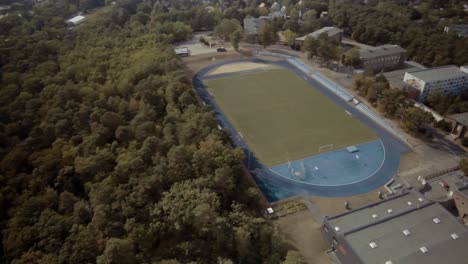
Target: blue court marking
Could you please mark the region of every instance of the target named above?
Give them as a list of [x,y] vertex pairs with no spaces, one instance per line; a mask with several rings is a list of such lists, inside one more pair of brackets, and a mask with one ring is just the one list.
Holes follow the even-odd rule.
[[304,159],[278,165],[269,168],[269,170],[278,175],[297,182],[319,186],[336,186],[350,184],[359,182],[371,177],[380,169],[384,162],[385,158],[385,151],[383,145],[380,140],[374,140],[366,143],[355,145],[359,150],[354,153],[349,153],[345,148],[324,153],[308,157]]
[[[212,70],[223,65],[242,62],[255,62],[279,66],[293,72],[299,76],[303,76],[303,73],[285,60],[276,62],[255,58],[250,59],[240,59],[222,62],[210,65],[199,71],[193,78],[192,82],[195,89],[200,98],[204,103],[212,108],[218,121],[220,126],[230,132],[232,142],[235,146],[240,148],[244,151],[246,158],[244,162],[246,166],[252,174],[256,183],[268,201],[272,202],[293,196],[300,195],[310,195],[326,197],[338,197],[358,195],[369,192],[383,185],[396,175],[398,171],[400,160],[400,155],[411,151],[408,147],[388,131],[370,119],[351,104],[343,100],[320,83],[307,76],[304,76],[307,82],[335,103],[341,107],[374,131],[379,138],[385,152],[385,159],[378,170],[371,174],[366,178],[353,182],[351,179],[356,172],[342,169],[340,173],[338,170],[336,172],[344,175],[350,181],[341,185],[332,185],[316,184],[312,182],[306,183],[288,178],[287,176],[278,174],[261,164],[242,139],[219,107],[207,91],[203,83],[206,74]],[[208,78],[219,78],[231,76],[236,73],[227,73],[214,76]]]

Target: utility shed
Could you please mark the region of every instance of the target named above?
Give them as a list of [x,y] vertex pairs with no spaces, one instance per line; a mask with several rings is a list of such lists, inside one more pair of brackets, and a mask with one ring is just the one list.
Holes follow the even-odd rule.
[[70,26],[75,26],[80,24],[84,22],[85,18],[84,16],[79,15],[77,16],[76,16],[66,21],[66,23]]
[[463,225],[451,214],[439,204],[428,200],[419,193],[414,191],[410,191],[376,203],[335,216],[324,218],[324,233],[336,255],[343,264],[359,263],[368,264],[382,263],[405,264],[437,264],[441,263],[464,264],[468,258],[468,229]]

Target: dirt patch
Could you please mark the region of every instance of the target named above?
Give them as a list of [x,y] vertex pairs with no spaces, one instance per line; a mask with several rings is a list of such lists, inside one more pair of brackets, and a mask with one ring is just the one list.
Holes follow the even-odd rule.
[[205,67],[211,64],[217,63],[221,61],[228,60],[241,59],[248,58],[244,56],[238,53],[239,52],[229,51],[231,52],[221,53],[212,53],[193,56],[191,56],[183,58],[183,60],[191,71],[194,73],[196,73]]
[[217,68],[210,72],[209,73],[208,75],[214,75],[219,74],[228,73],[258,69],[266,69],[277,68],[277,67],[265,64],[260,63],[246,62],[241,62],[239,63],[234,63],[221,66]]
[[326,215],[331,216],[347,211],[345,208],[345,203],[347,200],[350,204],[350,209],[354,209],[379,201],[378,191],[380,191],[384,194],[387,194],[388,192],[383,186],[377,190],[364,194],[356,196],[348,197],[341,197],[331,198],[310,196],[309,199],[318,209],[322,215]]
[[317,222],[308,210],[307,210],[285,216],[278,219],[273,222],[276,232],[289,244],[296,248],[307,262],[311,264],[330,264],[332,263],[326,254],[326,252],[329,248],[321,233],[321,223]]

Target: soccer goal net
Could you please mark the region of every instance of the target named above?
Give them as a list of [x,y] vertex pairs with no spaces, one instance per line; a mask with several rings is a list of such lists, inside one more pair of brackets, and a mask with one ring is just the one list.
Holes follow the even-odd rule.
[[329,145],[324,145],[319,147],[318,150],[319,153],[324,152],[325,152],[333,150],[334,145],[332,144],[327,144]]

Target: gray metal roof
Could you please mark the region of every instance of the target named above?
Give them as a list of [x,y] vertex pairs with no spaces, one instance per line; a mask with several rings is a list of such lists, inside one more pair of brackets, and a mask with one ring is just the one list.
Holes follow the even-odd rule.
[[335,27],[324,27],[320,29],[304,36],[297,38],[296,39],[296,40],[303,41],[309,36],[316,38],[323,33],[327,33],[329,37],[335,36],[335,35],[343,32],[343,30]]
[[[465,263],[468,258],[467,242],[468,238],[468,229],[439,204],[426,200],[418,192],[409,192],[409,193],[340,215],[326,220],[333,226],[339,226],[341,230],[336,233],[341,233],[352,249],[360,258],[363,263],[387,263],[385,262],[414,264],[423,263],[441,263],[460,264]],[[423,253],[420,247],[426,247],[429,252]],[[441,253],[450,248],[458,249],[453,251],[449,250],[445,254]],[[446,261],[448,252],[451,254],[449,263]],[[374,248],[370,246],[371,241],[375,243]],[[452,234],[456,234],[457,239],[452,238]],[[434,218],[438,219],[439,223],[434,222]],[[403,234],[406,229],[407,235]],[[378,217],[373,218],[376,213]],[[389,213],[388,209],[392,209]]]
[[[420,194],[413,192],[406,192],[406,193],[361,208],[327,219],[331,226],[337,226],[345,232],[352,230],[358,225],[361,226],[370,224],[383,218],[391,215],[399,213],[408,209],[416,207],[428,202],[429,201]],[[373,215],[377,215],[377,218],[373,218]],[[422,198],[422,202],[418,200]],[[391,209],[391,213],[387,212]],[[409,201],[411,205],[408,204]]]
[[372,59],[377,57],[394,55],[398,55],[406,52],[406,50],[397,45],[386,44],[384,45],[383,45],[371,48],[363,49],[360,50],[360,58],[365,60],[366,59]]
[[465,126],[468,126],[468,112],[464,113],[461,113],[457,114],[449,115],[448,118],[454,120],[459,123]]
[[453,65],[447,65],[449,66],[445,66],[437,67],[410,72],[410,74],[417,78],[426,82],[430,82],[444,80],[461,77],[468,77],[468,75],[460,70],[459,68]]

